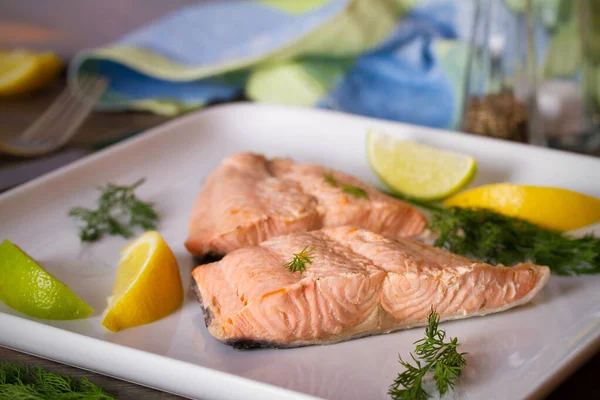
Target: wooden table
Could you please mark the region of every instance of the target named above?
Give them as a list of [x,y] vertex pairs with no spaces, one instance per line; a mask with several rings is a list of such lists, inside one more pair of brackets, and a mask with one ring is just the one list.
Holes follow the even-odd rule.
[[[68,146],[73,149],[80,149],[91,152],[94,144],[109,141],[130,133],[150,128],[167,120],[169,118],[143,113],[94,113],[85,123]],[[120,399],[166,399],[168,400],[182,398],[127,382],[97,374],[0,347],[0,360],[15,362],[22,362],[29,366],[40,366],[50,371],[75,377],[86,377]],[[8,102],[0,102],[0,119],[2,128],[0,135],[9,137],[17,134],[36,118],[63,86],[64,82],[57,82],[54,86],[34,97]],[[600,399],[600,386],[597,381],[600,374],[600,354],[596,354],[583,365],[569,378],[554,390],[546,399],[555,400],[566,398]],[[0,169],[26,163],[30,161],[0,155]]]

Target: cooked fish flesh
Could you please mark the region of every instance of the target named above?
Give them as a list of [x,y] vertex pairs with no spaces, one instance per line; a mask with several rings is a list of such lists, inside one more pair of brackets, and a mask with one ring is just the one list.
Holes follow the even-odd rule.
[[[525,263],[512,267],[494,266],[456,255],[412,239],[391,240],[379,234],[354,227],[337,227],[273,238],[257,246],[239,249],[225,256],[221,261],[197,267],[193,272],[193,279],[209,332],[217,339],[237,347],[290,347],[337,342],[363,336],[379,334],[425,325],[432,306],[443,320],[464,318],[498,312],[529,302],[547,282],[550,272],[548,267]],[[306,263],[304,272],[292,272],[283,266],[301,251],[309,245],[312,263]]]
[[[226,254],[238,248],[255,245],[269,238],[296,232],[305,232],[326,227],[352,225],[380,233],[391,238],[419,235],[426,226],[426,219],[417,209],[406,203],[384,194],[349,175],[317,165],[296,163],[287,159],[267,159],[261,155],[242,153],[228,157],[207,178],[203,188],[194,205],[189,223],[189,234],[185,244],[190,253],[200,256],[211,254]],[[345,192],[341,186],[343,184],[364,190],[368,198]],[[327,173],[340,185],[334,186],[325,180]]]

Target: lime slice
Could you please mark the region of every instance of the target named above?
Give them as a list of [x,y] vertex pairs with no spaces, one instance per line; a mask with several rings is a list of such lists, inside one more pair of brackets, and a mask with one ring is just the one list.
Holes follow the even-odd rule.
[[65,285],[45,270],[30,257],[19,248],[5,239],[0,245],[0,300],[12,308],[29,316],[42,319],[65,320],[84,318],[90,315],[94,311]]
[[395,193],[416,199],[429,201],[442,199],[456,192],[468,184],[474,176],[476,171],[476,162],[474,158],[469,156],[406,140],[398,140],[384,134],[376,132],[369,132],[367,136],[367,152],[369,161],[372,168],[382,181]]

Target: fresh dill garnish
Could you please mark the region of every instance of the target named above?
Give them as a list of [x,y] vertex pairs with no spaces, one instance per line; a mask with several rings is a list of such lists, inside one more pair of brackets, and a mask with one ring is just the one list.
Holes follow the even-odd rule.
[[333,177],[332,173],[326,173],[325,172],[324,177],[325,182],[332,186],[337,187],[338,187],[338,180]]
[[399,363],[407,369],[398,375],[390,387],[388,392],[394,400],[424,400],[429,398],[430,394],[423,389],[423,381],[428,373],[433,372],[433,376],[438,392],[442,396],[455,387],[455,381],[460,377],[466,362],[463,356],[468,353],[458,353],[459,344],[457,338],[451,338],[446,342],[446,332],[438,329],[439,317],[436,311],[432,308],[425,331],[425,337],[415,342],[416,346],[415,351],[411,356],[415,365],[405,361],[399,356]]
[[343,192],[346,193],[359,197],[363,198],[368,199],[368,195],[366,191],[361,188],[348,184],[341,184],[340,186]]
[[151,204],[139,200],[134,192],[146,179],[141,179],[129,186],[120,186],[109,183],[106,187],[98,188],[102,193],[98,201],[98,208],[94,210],[81,207],[73,207],[67,215],[79,219],[82,223],[79,230],[80,239],[84,242],[92,242],[98,240],[105,234],[122,236],[127,238],[133,235],[132,229],[137,226],[149,231],[156,228],[158,217]]
[[314,249],[314,247],[310,247],[307,245],[298,253],[294,253],[291,261],[284,265],[284,268],[286,268],[292,272],[298,272],[303,273],[306,269],[305,264],[311,264],[314,258],[314,257],[309,255]]
[[46,371],[39,367],[32,368],[22,365],[5,362],[0,362],[0,399],[62,399],[85,400],[114,400],[115,397],[107,393],[100,387],[91,382],[85,377],[75,380],[68,376],[54,373]]
[[579,238],[574,238],[558,232],[545,229],[520,219],[505,216],[488,210],[452,207],[448,209],[438,209],[433,211],[429,227],[437,236],[435,246],[492,264],[502,264],[511,266],[521,262],[528,262],[548,266],[555,275],[600,274],[600,238],[589,235]]
[[353,195],[357,197],[368,199],[368,195],[365,190],[356,186],[349,184],[341,183],[330,173],[325,173],[324,178],[325,182],[332,186],[341,188],[342,192],[347,193]]
[[524,262],[528,262],[548,266],[555,275],[562,275],[600,274],[600,238],[591,234],[578,238],[572,237],[560,232],[545,229],[521,219],[506,216],[489,210],[457,207],[446,208],[430,203],[418,201],[390,193],[386,193],[392,196],[432,211],[428,226],[437,237],[434,245],[452,252],[493,264],[501,264],[509,266]]

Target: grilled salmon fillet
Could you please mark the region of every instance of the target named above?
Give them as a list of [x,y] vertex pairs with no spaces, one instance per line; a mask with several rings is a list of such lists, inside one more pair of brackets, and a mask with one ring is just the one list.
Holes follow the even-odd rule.
[[[425,325],[432,306],[443,320],[464,318],[502,311],[529,302],[546,283],[551,272],[548,267],[531,264],[520,264],[514,267],[494,266],[455,255],[412,239],[391,240],[379,234],[353,227],[337,227],[277,237],[256,246],[236,250],[217,262],[199,266],[192,273],[196,291],[205,314],[205,321],[210,333],[219,340],[238,347],[289,347],[336,342],[358,337],[391,332],[396,330]],[[283,266],[305,247],[310,245],[312,261],[303,272],[292,272]]]
[[[272,237],[297,232],[305,232],[326,227],[353,225],[380,233],[391,238],[397,238],[418,235],[426,227],[426,219],[417,209],[406,203],[386,195],[350,176],[318,165],[296,163],[287,159],[267,159],[262,155],[239,153],[224,159],[218,168],[208,176],[201,192],[195,202],[189,224],[189,234],[185,244],[190,253],[200,256],[211,254],[226,254],[236,249],[258,244]],[[330,174],[339,184],[348,184],[366,191],[368,198],[356,196],[326,182],[325,174]]]

